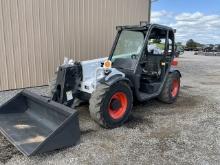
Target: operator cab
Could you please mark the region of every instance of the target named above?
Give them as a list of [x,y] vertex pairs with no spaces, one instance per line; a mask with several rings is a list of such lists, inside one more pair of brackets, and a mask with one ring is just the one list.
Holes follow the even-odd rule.
[[138,100],[145,100],[149,97],[150,98],[157,94],[165,81],[166,75],[170,67],[171,61],[173,60],[175,47],[174,38],[174,30],[168,27],[154,24],[148,24],[145,26],[134,26],[132,27],[128,26],[118,28],[118,34],[115,41],[111,54],[109,58],[112,62],[112,67],[116,68],[125,74],[127,78],[131,81],[134,86],[136,93],[141,98]]
[[142,71],[140,81],[140,91],[148,94],[152,94],[158,91],[160,87],[164,80],[165,74],[166,74],[172,59],[173,54],[174,50],[174,36],[173,32],[166,29],[155,27],[150,31],[149,36],[148,36],[146,41],[146,45],[143,51],[143,54],[140,61],[140,67]]

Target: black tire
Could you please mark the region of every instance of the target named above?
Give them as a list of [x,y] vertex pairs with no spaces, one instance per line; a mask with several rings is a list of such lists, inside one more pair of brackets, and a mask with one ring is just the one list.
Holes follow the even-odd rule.
[[[128,84],[124,82],[119,82],[111,86],[106,86],[108,85],[102,84],[98,85],[96,89],[92,94],[89,103],[90,103],[89,107],[91,118],[103,127],[108,128],[113,128],[121,126],[128,118],[131,112],[133,105],[133,98],[132,91]],[[109,109],[110,103],[113,99],[111,97],[117,93],[122,93],[126,96],[127,102],[126,110],[123,114],[123,116],[117,119],[112,118],[109,112]],[[119,105],[122,106],[124,105]]]
[[[175,102],[179,94],[180,86],[180,77],[179,73],[175,72],[169,74],[165,83],[162,91],[158,98],[161,101],[165,103],[166,103],[170,104]],[[176,89],[176,92],[172,93],[173,91],[173,85],[174,81],[177,81],[178,85],[178,89]]]

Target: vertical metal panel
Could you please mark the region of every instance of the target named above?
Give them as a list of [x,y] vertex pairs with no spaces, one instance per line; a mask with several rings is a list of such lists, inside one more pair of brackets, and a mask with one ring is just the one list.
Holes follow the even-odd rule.
[[[1,2],[2,8],[2,12],[3,30],[4,40],[5,52],[7,67],[6,65],[7,69],[8,79],[11,81],[8,81],[8,88],[16,88],[16,84],[15,79],[16,81],[15,75],[14,56],[12,40],[11,16],[10,11],[10,5],[8,0],[2,0],[2,4]],[[3,69],[5,68],[0,68]],[[4,87],[3,88],[4,90]]]
[[5,38],[4,33],[3,18],[2,5],[2,1],[0,1],[0,10],[1,8],[0,15],[0,90],[3,90],[5,88],[9,88],[8,83],[8,74],[7,61],[5,47]]
[[53,75],[53,73],[55,66],[54,68],[55,64],[55,57],[54,59],[55,54],[53,34],[54,30],[53,27],[52,6],[51,4],[53,0],[42,0],[45,1],[45,12],[46,18],[45,16],[46,22],[46,32],[47,46],[46,52],[45,52],[48,59],[48,70],[49,78],[50,80]]
[[52,77],[57,66],[61,64],[64,57],[72,58],[75,60],[84,60],[107,56],[110,50],[116,33],[115,25],[137,24],[142,20],[149,20],[149,0],[0,0],[0,86],[0,90],[4,90],[42,85],[46,85]]
[[[30,86],[30,71],[29,64],[30,66],[29,59],[28,45],[27,40],[27,34],[26,17],[25,0],[17,0],[18,14],[19,31],[20,39],[21,58],[21,63],[22,73],[23,85],[24,87],[29,86]],[[9,80],[10,82],[10,79]]]
[[30,72],[30,85],[32,86],[38,85],[37,82],[37,70],[39,70],[39,66],[37,65],[36,64],[36,58],[37,54],[35,53],[36,47],[34,35],[34,27],[33,10],[33,1],[27,0],[25,0],[25,14],[26,24],[27,36],[27,40],[28,58],[28,65]]

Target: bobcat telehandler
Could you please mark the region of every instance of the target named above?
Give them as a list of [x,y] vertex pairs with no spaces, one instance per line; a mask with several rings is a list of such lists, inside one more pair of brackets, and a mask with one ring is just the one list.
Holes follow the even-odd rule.
[[140,25],[132,26],[118,26],[116,38],[108,58],[97,59],[88,61],[76,62],[72,60],[65,60],[64,64],[58,67],[56,82],[52,85],[52,97],[48,98],[34,94],[27,90],[24,90],[13,98],[0,107],[0,131],[19,151],[28,156],[50,151],[74,145],[78,143],[80,138],[80,131],[77,111],[73,109],[78,100],[88,101],[91,118],[103,127],[108,128],[114,128],[122,125],[128,118],[132,111],[133,101],[136,100],[140,102],[148,100],[153,98],[157,98],[165,103],[172,103],[176,101],[180,87],[180,79],[181,75],[179,71],[174,69],[172,66],[178,63],[174,60],[175,50],[175,41],[174,36],[175,30],[169,27],[141,22]]

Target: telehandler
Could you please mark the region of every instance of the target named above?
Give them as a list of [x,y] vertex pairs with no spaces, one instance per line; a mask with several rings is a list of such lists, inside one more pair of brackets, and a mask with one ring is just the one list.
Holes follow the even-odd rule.
[[104,128],[114,128],[122,125],[128,118],[132,111],[134,99],[140,102],[155,98],[165,103],[173,103],[177,99],[180,87],[180,80],[181,76],[180,72],[173,67],[178,62],[174,60],[175,52],[175,30],[169,27],[156,24],[150,24],[141,21],[140,25],[130,26],[117,26],[117,34],[112,49],[108,58],[102,58],[93,60],[78,62],[66,59],[63,65],[59,66],[56,78],[51,87],[51,98],[39,96],[25,89],[0,107],[0,131],[19,151],[28,156],[50,151],[74,145],[78,143],[80,138],[80,133],[78,117],[78,112],[73,108],[80,99],[89,102],[89,109],[91,118]]

